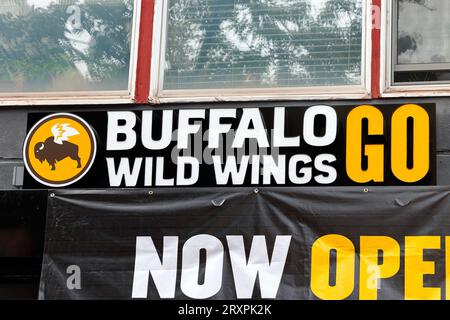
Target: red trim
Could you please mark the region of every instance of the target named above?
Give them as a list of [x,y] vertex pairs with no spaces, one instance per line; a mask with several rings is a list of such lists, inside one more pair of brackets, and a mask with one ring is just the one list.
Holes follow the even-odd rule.
[[381,52],[381,6],[382,0],[372,0],[372,54],[371,77],[371,94],[374,99],[380,98],[380,84]]
[[154,11],[154,0],[142,0],[141,9],[141,13],[139,31],[138,56],[137,59],[136,80],[135,91],[135,103],[146,103],[148,102],[150,86],[150,73],[151,65],[152,45],[153,27]]

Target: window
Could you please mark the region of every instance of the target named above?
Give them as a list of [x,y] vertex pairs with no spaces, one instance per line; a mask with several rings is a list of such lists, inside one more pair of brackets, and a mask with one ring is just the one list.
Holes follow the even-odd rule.
[[[380,96],[400,96],[448,95],[450,91],[450,1],[435,0],[143,0],[1,0],[0,5],[0,105],[21,104],[101,103],[146,102],[148,97],[152,103],[162,102],[332,99],[360,99]],[[380,3],[382,8],[382,45],[386,50],[378,50],[380,44],[378,27],[371,29],[373,22],[379,23]]]
[[273,93],[327,94],[333,92],[360,92],[366,94],[366,36],[366,1],[358,0],[266,0],[257,1],[247,0],[169,0],[160,2],[159,12],[163,18],[154,25],[161,28],[160,40],[161,53],[154,63],[152,82],[153,95],[161,98],[175,96],[219,96],[236,94],[242,96],[244,92],[266,94],[271,88]]
[[441,84],[450,83],[450,1],[434,0],[397,0],[393,2],[393,19],[392,56],[393,64],[392,73],[393,83],[401,85],[436,84]]
[[5,93],[18,95],[33,93],[57,94],[64,92],[84,92],[115,91],[129,94],[130,86],[130,75],[134,4],[132,0],[1,0],[0,8],[0,94]]

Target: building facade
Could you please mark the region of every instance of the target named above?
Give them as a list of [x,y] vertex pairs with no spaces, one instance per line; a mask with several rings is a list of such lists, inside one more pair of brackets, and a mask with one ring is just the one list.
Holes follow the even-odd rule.
[[[238,109],[285,107],[305,108],[320,105],[338,107],[372,105],[381,108],[386,105],[435,105],[435,138],[431,137],[436,185],[449,186],[450,179],[450,3],[438,0],[341,0],[337,1],[295,0],[238,1],[220,0],[157,0],[51,1],[11,0],[0,3],[0,190],[27,190],[27,170],[24,163],[24,143],[34,120],[30,114],[107,112],[117,110],[175,110],[203,108]],[[34,185],[32,189],[53,189],[43,185],[39,188]]]

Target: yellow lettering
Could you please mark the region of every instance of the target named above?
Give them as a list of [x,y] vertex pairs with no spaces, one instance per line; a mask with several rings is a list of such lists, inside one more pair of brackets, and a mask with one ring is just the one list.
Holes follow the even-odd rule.
[[[397,109],[393,114],[391,128],[392,128],[391,141],[391,162],[393,174],[400,180],[404,182],[411,183],[419,181],[425,177],[429,171],[430,160],[429,157],[429,114],[421,107],[414,104],[408,104]],[[408,128],[407,124],[409,118],[413,119],[413,165],[409,169],[407,163],[408,149],[407,143],[408,141]]]
[[[315,241],[312,247],[311,268],[311,291],[319,298],[325,300],[341,300],[346,298],[351,295],[354,289],[355,263],[355,249],[353,243],[346,237],[339,235],[326,235]],[[330,250],[336,250],[336,282],[334,286],[330,285]]]
[[[368,135],[384,135],[384,121],[382,112],[373,106],[364,105],[356,108],[351,111],[347,118],[346,156],[346,168],[349,178],[358,183],[367,183],[372,181],[377,182],[384,182],[384,145],[362,145],[362,119],[368,119]],[[363,170],[361,165],[362,161],[363,147],[364,149],[364,155],[368,157],[368,166],[367,170]]]
[[[376,300],[378,295],[379,285],[379,280],[389,278],[395,275],[399,271],[400,265],[400,246],[396,240],[390,237],[376,236],[361,236],[360,241],[360,300]],[[383,264],[378,264],[378,255],[379,251],[382,251],[383,260]]]
[[431,261],[423,261],[423,253],[424,249],[440,249],[441,245],[441,239],[437,236],[420,236],[414,237],[410,236],[405,238],[405,270],[404,274],[405,280],[405,300],[441,300],[441,288],[431,287],[424,287],[424,275],[433,275],[435,272],[435,262]]

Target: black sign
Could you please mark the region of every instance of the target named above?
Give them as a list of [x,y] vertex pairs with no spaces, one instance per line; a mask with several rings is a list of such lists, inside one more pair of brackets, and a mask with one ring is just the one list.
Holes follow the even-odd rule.
[[375,187],[365,191],[361,188],[231,188],[199,189],[194,188],[142,190],[57,190],[49,193],[46,239],[40,293],[40,299],[283,299],[291,300],[330,299],[449,299],[450,262],[450,200],[448,187]]
[[287,107],[277,106],[261,108],[154,108],[146,110],[123,110],[50,114],[33,113],[29,115],[29,134],[24,145],[24,157],[27,169],[25,188],[60,187],[86,188],[123,187],[160,187],[189,186],[193,187],[242,186],[339,186],[434,185],[436,181],[435,134],[435,104],[408,105],[365,105],[341,106],[313,105],[309,107]]

